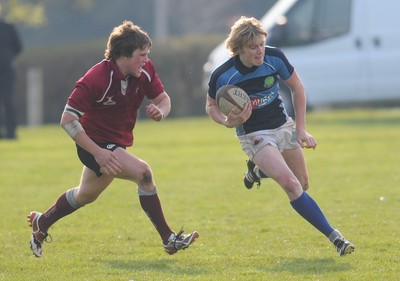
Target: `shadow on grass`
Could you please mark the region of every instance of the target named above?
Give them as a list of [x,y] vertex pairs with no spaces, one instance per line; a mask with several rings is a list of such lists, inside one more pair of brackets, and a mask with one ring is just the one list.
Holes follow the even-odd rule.
[[165,273],[181,275],[187,275],[189,276],[194,275],[198,275],[208,273],[204,268],[193,266],[181,266],[178,261],[169,259],[147,260],[142,260],[138,259],[136,260],[125,261],[121,260],[99,260],[95,261],[105,265],[111,268],[128,272],[138,272],[142,271],[144,272]]
[[337,123],[342,125],[359,126],[371,126],[392,125],[398,125],[400,121],[400,117],[386,117],[384,118],[370,118],[348,119],[338,120],[330,123]]
[[392,116],[363,116],[365,115],[359,116],[351,116],[351,112],[348,116],[343,117],[341,116],[334,118],[323,119],[323,118],[318,119],[318,124],[333,124],[353,126],[367,126],[398,125],[400,121],[400,116],[396,115]]
[[333,258],[322,258],[312,259],[298,258],[292,259],[284,258],[280,258],[278,264],[268,267],[267,271],[272,272],[289,272],[297,274],[319,274],[339,272],[348,271],[353,269],[352,265],[348,263],[338,262]]

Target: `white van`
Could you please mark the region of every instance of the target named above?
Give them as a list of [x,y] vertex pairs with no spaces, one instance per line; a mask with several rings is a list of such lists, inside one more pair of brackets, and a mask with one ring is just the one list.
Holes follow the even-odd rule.
[[[332,104],[352,104],[360,102],[389,101],[400,101],[400,31],[395,22],[400,10],[400,0],[279,0],[265,15],[261,20],[268,33],[267,44],[281,48],[299,74],[306,88],[308,105],[314,107]],[[207,62],[204,66],[204,87],[208,82],[209,76],[213,70],[229,57],[228,53],[223,42],[212,51]],[[290,105],[286,88],[282,87],[282,95],[286,103]]]

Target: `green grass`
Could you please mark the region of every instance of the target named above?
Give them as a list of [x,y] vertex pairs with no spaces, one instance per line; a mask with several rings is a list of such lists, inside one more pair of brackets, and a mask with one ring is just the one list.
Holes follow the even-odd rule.
[[51,229],[53,243],[44,245],[44,256],[38,259],[33,256],[28,245],[30,233],[25,216],[32,210],[44,211],[66,190],[77,185],[81,170],[81,165],[75,153],[74,144],[58,126],[45,126],[38,128],[21,128],[17,142],[0,141],[0,207],[1,215],[0,280],[136,280],[328,280],[397,280],[400,267],[400,164],[400,110],[381,110],[353,110],[314,112],[308,115],[308,130],[319,141],[316,151],[305,150],[310,176],[310,194],[318,203],[331,223],[356,245],[355,254],[340,258],[327,239],[297,215],[290,205],[283,191],[272,180],[264,180],[260,189],[246,190],[242,184],[242,176],[245,171],[245,156],[235,138],[233,131],[217,125],[205,118],[167,120],[161,123],[139,120],[136,131],[136,145],[129,150],[144,159],[152,166],[166,217],[170,225],[177,231],[184,225],[186,231],[199,230],[200,238],[187,250],[170,257],[164,253],[158,235],[141,209],[134,184],[126,181],[116,180],[96,202],[59,221]]

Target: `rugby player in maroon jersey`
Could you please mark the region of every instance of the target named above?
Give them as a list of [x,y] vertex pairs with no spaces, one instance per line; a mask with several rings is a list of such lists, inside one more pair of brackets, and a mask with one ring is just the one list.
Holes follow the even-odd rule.
[[160,235],[165,251],[171,255],[190,246],[199,235],[197,231],[185,235],[182,230],[177,233],[167,224],[157,192],[155,180],[150,166],[144,161],[126,150],[126,147],[132,146],[134,138],[133,131],[137,118],[137,113],[145,97],[151,102],[144,108],[148,117],[156,121],[161,121],[169,114],[171,106],[170,99],[163,86],[148,55],[152,42],[147,33],[130,21],[126,21],[114,28],[109,37],[105,53],[105,59],[89,69],[85,75],[77,81],[74,89],[68,99],[61,119],[60,124],[70,137],[75,141],[79,158],[84,166],[79,186],[70,189],[63,193],[49,209],[43,214],[33,210],[28,216],[28,221],[33,230],[30,242],[32,252],[37,257],[41,257],[43,241],[48,241],[48,229],[57,221],[89,203],[94,202],[98,197],[111,183],[115,179],[124,179],[136,183],[141,206]]

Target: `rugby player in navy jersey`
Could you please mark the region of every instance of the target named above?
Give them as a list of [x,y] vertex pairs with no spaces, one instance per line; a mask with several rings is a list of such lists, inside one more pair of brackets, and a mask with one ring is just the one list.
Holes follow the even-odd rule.
[[[249,170],[245,178],[246,187],[251,188],[254,181],[259,181],[263,175],[267,175],[278,183],[286,193],[292,207],[305,219],[328,238],[341,256],[352,253],[355,248],[353,244],[344,238],[340,232],[332,227],[317,204],[306,192],[309,186],[307,169],[302,148],[310,148],[315,149],[317,145],[315,138],[306,131],[306,96],[304,87],[298,75],[281,50],[266,45],[267,33],[260,22],[253,18],[241,17],[232,27],[225,44],[232,57],[214,70],[210,79],[206,107],[206,111],[210,118],[217,123],[227,127],[236,129],[236,133],[243,150],[250,159],[248,163]],[[226,117],[219,109],[215,99],[217,90],[226,84],[237,85],[247,92],[251,100],[251,104],[247,104],[241,113],[236,114],[238,108],[234,108]],[[283,79],[287,86],[291,90],[296,117],[294,122],[288,115],[279,93],[278,79]]]
[[[151,101],[146,107],[147,116],[156,121],[161,121],[169,114],[171,106],[170,99],[163,86],[148,55],[152,42],[146,32],[128,20],[114,28],[109,37],[105,53],[105,59],[94,66],[80,79],[76,83],[75,87],[67,101],[60,124],[70,137],[75,141],[78,155],[84,166],[79,186],[70,189],[63,193],[49,209],[42,214],[33,210],[28,216],[28,221],[32,228],[32,234],[30,242],[31,250],[36,257],[42,257],[42,246],[48,235],[48,230],[55,222],[97,199],[100,194],[109,186],[114,179],[125,179],[136,183],[141,206],[160,235],[165,251],[171,255],[182,249],[189,247],[199,235],[197,231],[184,235],[182,230],[176,234],[167,224],[157,192],[156,185],[151,168],[145,161],[126,151],[126,147],[133,146],[133,131],[136,121],[138,111],[145,97]],[[103,226],[108,227],[105,220]]]

